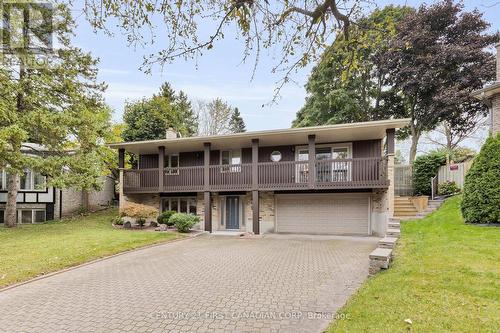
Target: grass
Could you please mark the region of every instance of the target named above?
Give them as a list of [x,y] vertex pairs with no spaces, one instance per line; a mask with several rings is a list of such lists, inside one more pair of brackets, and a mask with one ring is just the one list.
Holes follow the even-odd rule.
[[111,224],[112,218],[118,213],[114,208],[104,211],[90,214],[90,215],[31,225],[20,225],[16,228],[8,229],[0,225],[0,288],[45,274],[83,263],[95,259],[150,244],[169,241],[183,236],[176,233],[165,233],[146,231],[136,231],[117,229],[113,228]]
[[[347,318],[338,320],[332,323],[329,332],[498,332],[500,325],[500,228],[469,225],[464,224],[460,214],[460,197],[454,197],[445,202],[441,209],[421,220],[402,222],[402,237],[395,253],[396,257],[392,267],[368,280],[340,312]],[[410,319],[412,324],[405,323],[405,319]]]

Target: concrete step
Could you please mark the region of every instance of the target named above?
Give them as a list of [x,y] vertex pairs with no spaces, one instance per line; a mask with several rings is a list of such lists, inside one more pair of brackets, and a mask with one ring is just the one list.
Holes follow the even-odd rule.
[[391,229],[400,229],[400,223],[398,222],[388,222],[388,228]]
[[386,232],[386,238],[387,236],[390,237],[394,237],[399,238],[400,236],[400,231],[399,229],[389,228],[388,228]]
[[369,258],[370,259],[369,272],[370,275],[373,275],[380,271],[381,269],[385,269],[389,268],[390,260],[391,262],[392,253],[392,249],[386,248],[382,248],[378,247],[374,251],[370,253]]
[[386,237],[380,240],[379,239],[378,246],[380,248],[384,248],[393,249],[395,246],[397,242],[397,238],[393,237]]
[[418,212],[414,211],[416,212],[408,212],[400,211],[396,211],[395,210],[394,215],[399,217],[404,216],[415,216]]

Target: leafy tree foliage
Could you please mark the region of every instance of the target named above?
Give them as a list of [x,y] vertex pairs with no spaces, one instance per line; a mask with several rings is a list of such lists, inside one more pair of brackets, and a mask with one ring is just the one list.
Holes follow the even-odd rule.
[[446,164],[446,153],[443,151],[433,151],[428,154],[417,157],[413,164],[413,181],[414,191],[416,195],[431,195],[431,178],[437,175],[438,170],[440,166]]
[[393,90],[387,88],[386,76],[380,67],[380,54],[387,50],[390,40],[396,33],[396,26],[410,10],[408,7],[388,6],[380,10],[376,10],[368,17],[358,22],[350,27],[350,39],[346,41],[342,33],[338,36],[332,46],[328,48],[322,56],[320,62],[313,70],[306,86],[308,94],[304,107],[297,113],[297,117],[293,123],[294,127],[312,126],[319,125],[365,121],[388,118],[395,112],[391,108],[391,101],[395,99]]
[[235,108],[231,117],[230,122],[230,128],[231,132],[236,133],[246,132],[246,127],[243,118],[242,118],[238,108]]
[[[347,37],[349,25],[361,14],[364,4],[371,5],[371,1],[365,0],[342,1],[324,0],[317,1],[291,0],[283,2],[255,0],[201,0],[167,1],[146,0],[136,1],[132,7],[129,0],[88,0],[83,3],[87,18],[94,28],[106,30],[109,24],[118,23],[132,45],[157,42],[159,35],[153,32],[159,22],[163,22],[162,30],[166,32],[168,43],[159,53],[147,55],[143,68],[148,72],[153,64],[163,65],[179,58],[195,58],[204,54],[216,46],[218,41],[229,35],[236,34],[236,38],[240,38],[245,47],[242,55],[244,60],[255,54],[256,66],[263,49],[278,48],[280,56],[272,72],[283,72],[284,76],[278,85],[276,93],[290,78],[291,73],[296,69],[304,66],[316,59],[331,38],[341,29]],[[213,31],[201,31],[200,27],[206,28],[213,25]]]
[[199,135],[212,135],[234,133],[245,131],[245,124],[237,108],[233,108],[231,105],[219,98],[217,98],[208,103],[200,102],[198,107],[199,131]]
[[159,93],[154,95],[150,98],[146,98],[126,104],[123,118],[126,126],[122,133],[124,141],[136,141],[160,139],[165,138],[166,129],[172,128],[178,132],[181,136],[193,136],[197,131],[197,118],[186,95],[181,91],[177,95],[168,83],[164,83],[161,87]]
[[[0,168],[6,169],[9,175],[5,225],[11,227],[16,225],[16,199],[19,188],[20,175],[28,168],[48,176],[48,185],[59,187],[73,187],[81,189],[100,188],[99,177],[106,172],[103,157],[109,149],[103,146],[109,131],[110,110],[103,104],[102,95],[106,85],[97,82],[96,60],[70,44],[70,37],[73,31],[74,23],[66,6],[57,4],[54,8],[52,25],[33,22],[40,18],[31,17],[31,26],[43,26],[46,32],[51,33],[57,42],[57,49],[43,51],[36,53],[27,48],[19,48],[4,52],[0,67]],[[23,9],[40,11],[47,16],[49,8],[35,4],[22,3]],[[26,149],[32,151],[33,155],[22,153]],[[29,46],[31,41],[27,38],[23,41]],[[27,145],[27,140],[38,145]]]
[[495,136],[489,137],[478,155],[475,159],[471,168],[465,178],[463,201],[461,207],[464,220],[468,223],[500,223],[500,140],[500,133]]
[[489,25],[478,11],[464,12],[462,3],[455,3],[451,0],[444,0],[429,6],[423,5],[405,18],[397,28],[398,33],[391,41],[389,51],[381,53],[383,71],[388,73],[388,84],[397,90],[398,99],[396,104],[411,121],[410,126],[401,133],[403,138],[410,136],[412,141],[410,152],[410,162],[415,159],[418,141],[423,132],[434,129],[439,122],[446,121],[456,131],[469,131],[471,126],[475,126],[476,114],[486,114],[487,110],[483,104],[470,96],[471,92],[481,88],[485,82],[492,80],[495,72],[495,61],[493,55],[485,50],[498,41],[498,34],[485,33]]

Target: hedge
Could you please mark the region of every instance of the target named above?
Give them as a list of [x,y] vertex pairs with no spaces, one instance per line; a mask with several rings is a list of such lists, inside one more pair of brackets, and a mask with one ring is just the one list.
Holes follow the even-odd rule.
[[446,164],[446,153],[443,151],[434,151],[428,154],[422,155],[417,157],[413,164],[413,179],[414,191],[416,195],[431,195],[431,178],[437,175],[439,167]]
[[475,159],[471,168],[466,176],[463,191],[463,199],[461,207],[462,212],[465,222],[470,223],[500,223],[500,134],[488,138],[477,157]]

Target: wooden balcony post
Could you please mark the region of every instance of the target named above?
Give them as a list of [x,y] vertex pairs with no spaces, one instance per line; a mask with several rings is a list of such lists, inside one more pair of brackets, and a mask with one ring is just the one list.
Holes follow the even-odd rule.
[[315,187],[316,173],[316,168],[315,161],[316,163],[315,135],[309,135],[308,138],[308,186],[311,190]]
[[159,182],[158,180],[159,191],[162,192],[164,188],[164,175],[165,169],[164,171],[165,165],[165,148],[164,146],[160,146],[159,148],[158,146],[158,154]]
[[391,128],[386,130],[386,138],[387,136],[386,145],[387,145],[386,150],[386,154],[389,155],[393,155],[395,152],[395,129],[393,128]]
[[211,194],[209,191],[205,191],[204,194],[204,227],[205,231],[212,232],[212,224],[211,219],[212,215],[211,198]]
[[252,221],[253,231],[255,235],[260,233],[259,208],[259,202],[258,179],[258,159],[259,139],[252,139]]
[[205,231],[212,232],[212,223],[211,219],[212,215],[211,199],[210,186],[210,146],[211,146],[209,142],[204,143],[204,144],[204,174],[203,178],[204,180],[203,184],[204,192],[204,219]]
[[210,168],[209,170],[210,164],[210,148],[211,144],[209,142],[205,142],[207,143],[204,143],[204,191],[209,191],[210,187],[210,183],[209,179],[210,175]]
[[252,139],[252,190],[257,190],[258,188],[258,162],[259,156],[258,158],[259,140],[257,139]]
[[123,148],[119,148],[118,151],[118,167],[119,169],[123,169],[125,166],[125,149]]

